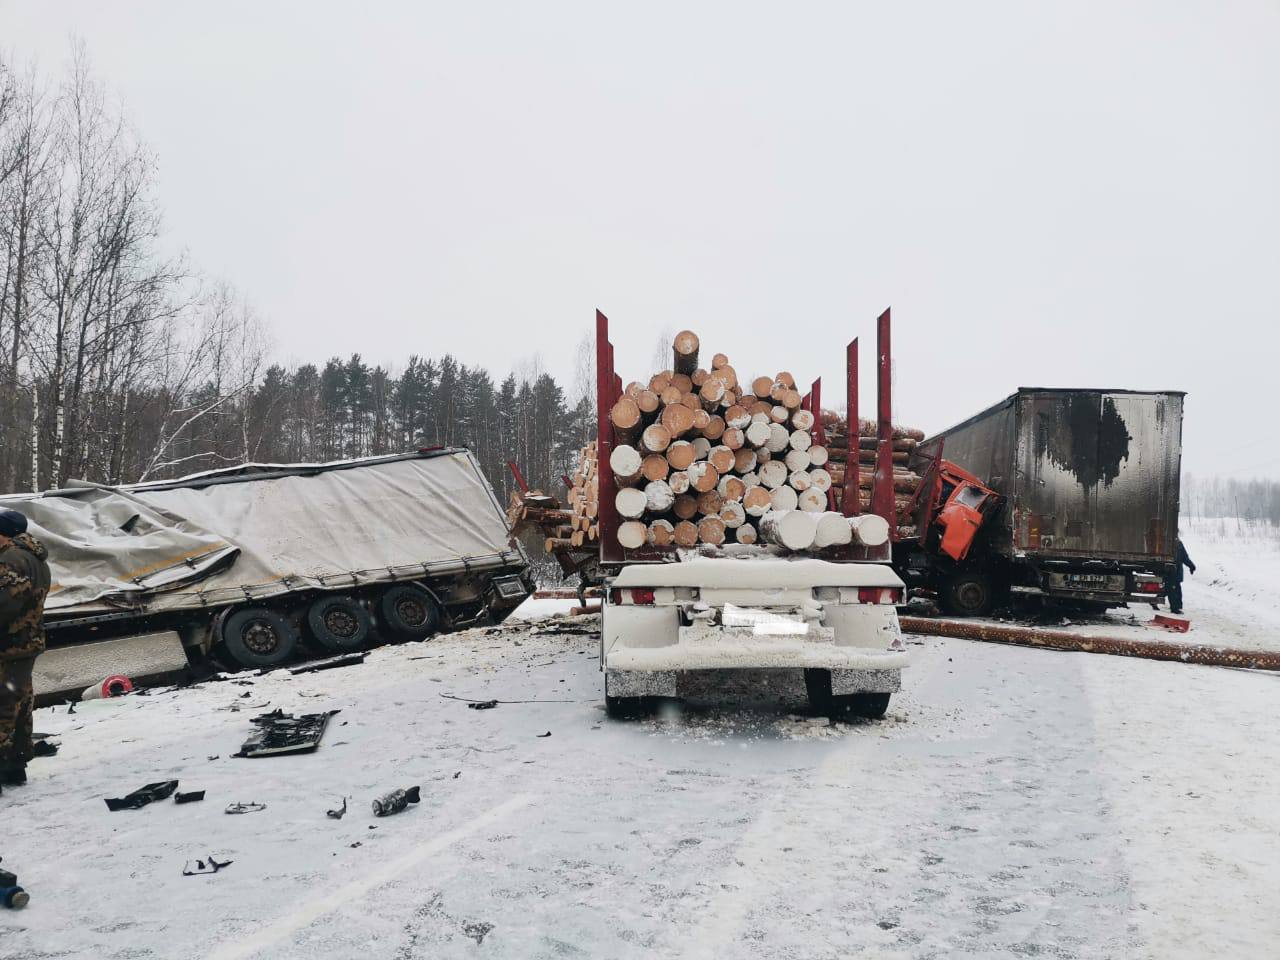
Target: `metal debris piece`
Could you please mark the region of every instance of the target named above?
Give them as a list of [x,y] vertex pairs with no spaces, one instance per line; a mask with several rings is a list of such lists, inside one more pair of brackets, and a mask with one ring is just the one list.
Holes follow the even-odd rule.
[[375,816],[382,817],[401,812],[410,805],[420,802],[420,786],[415,786],[408,788],[395,790],[373,801],[372,808]]
[[250,722],[259,728],[243,744],[234,757],[256,757],[314,751],[322,738],[330,718],[339,711],[335,710],[314,714],[307,714],[296,717],[279,709],[253,718]]
[[483,710],[495,708],[498,704],[498,700],[489,700],[485,701],[468,702],[468,707],[477,710]]
[[154,801],[166,799],[178,788],[179,780],[170,780],[147,784],[121,798],[103,798],[109,810],[113,812],[128,809],[139,809]]
[[311,662],[290,669],[291,675],[296,675],[359,664],[364,662],[368,652],[358,652],[345,654]]
[[333,819],[341,819],[347,811],[347,799],[349,798],[343,797],[341,808],[331,809],[326,811],[326,816]]
[[536,735],[539,738],[548,738],[552,735],[550,731],[545,732],[545,733]]
[[215,873],[230,865],[234,861],[218,861],[210,854],[206,859],[198,859],[194,861],[194,869],[191,865],[193,861],[187,861],[182,872],[184,876],[191,876]]
[[236,802],[227,806],[224,812],[227,814],[244,814],[254,812],[258,812],[266,809],[266,805],[261,803],[253,802]]
[[176,803],[181,804],[202,801],[205,796],[205,790],[199,790],[187,792],[177,792],[174,797]]

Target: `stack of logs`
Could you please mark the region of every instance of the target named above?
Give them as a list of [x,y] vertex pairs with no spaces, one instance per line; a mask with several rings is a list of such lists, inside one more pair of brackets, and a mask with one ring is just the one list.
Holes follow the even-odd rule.
[[[908,467],[911,454],[925,434],[918,429],[895,426],[893,430],[892,452],[894,497],[899,539],[916,536],[915,519],[912,508],[923,478]],[[846,468],[849,456],[849,436],[848,425],[844,416],[825,409],[822,413],[824,427],[828,433],[828,444],[831,463],[828,470],[832,477],[837,507],[841,506]],[[862,511],[870,510],[877,455],[877,425],[874,421],[860,420],[856,441],[860,503]]]
[[577,464],[571,477],[571,483],[568,495],[571,512],[570,530],[567,545],[549,539],[546,546],[547,552],[552,552],[558,547],[579,547],[596,542],[599,536],[598,519],[598,486],[596,477],[597,449],[594,443],[580,448]]
[[[617,540],[626,548],[769,542],[795,549],[849,544],[857,535],[857,524],[827,509],[834,476],[828,471],[828,449],[813,443],[814,414],[802,408],[794,377],[785,371],[743,382],[724,354],[713,355],[709,370],[698,366],[700,341],[692,331],[683,331],[674,338],[672,368],[653,375],[647,383],[631,382],[609,412],[615,443],[609,462],[616,484],[612,494],[620,517]],[[859,538],[874,545],[884,542],[874,521]]]
[[573,512],[564,508],[559,500],[538,490],[512,494],[507,514],[508,523],[513,532],[518,532],[528,524],[540,528],[546,538],[546,549],[548,553],[552,552],[556,543],[563,537],[565,546],[569,544],[570,533],[577,527],[571,525],[574,519]]

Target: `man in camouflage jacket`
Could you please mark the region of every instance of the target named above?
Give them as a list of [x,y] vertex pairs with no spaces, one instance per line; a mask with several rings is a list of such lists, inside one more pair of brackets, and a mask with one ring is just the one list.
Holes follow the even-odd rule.
[[26,517],[14,511],[0,509],[0,784],[19,784],[25,782],[25,766],[32,754],[32,716],[33,702],[32,673],[36,656],[44,650],[43,607],[51,582],[45,547],[28,534]]

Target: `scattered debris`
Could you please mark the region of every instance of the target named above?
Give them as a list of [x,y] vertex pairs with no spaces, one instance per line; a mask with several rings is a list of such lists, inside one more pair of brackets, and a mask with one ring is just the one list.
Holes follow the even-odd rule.
[[266,809],[266,805],[261,803],[253,802],[236,802],[227,806],[224,813],[236,815],[262,811]]
[[344,816],[348,809],[347,802],[348,797],[343,797],[341,807],[334,809],[330,809],[326,811],[326,817],[334,819],[340,819]]
[[19,885],[16,874],[0,868],[0,904],[10,909],[23,909],[29,902],[29,894]]
[[104,798],[109,810],[113,812],[128,809],[139,809],[155,801],[167,799],[178,788],[179,780],[170,780],[147,784],[121,798]]
[[59,748],[58,744],[53,743],[45,739],[39,739],[33,745],[33,758],[56,756]]
[[234,757],[254,757],[315,751],[318,746],[330,719],[338,710],[295,717],[278,709],[254,718],[250,722],[260,728],[248,738]]
[[174,798],[176,803],[181,804],[196,802],[204,800],[205,794],[205,790],[196,790],[198,791],[180,792],[175,793]]
[[463,771],[459,770],[453,774],[453,779],[457,779],[460,778],[462,772]]
[[545,733],[536,735],[539,738],[548,738],[552,735],[550,731],[545,732]]
[[296,675],[359,664],[365,661],[368,652],[359,652],[341,655],[321,660],[313,661],[290,669],[291,675]]
[[372,809],[375,816],[381,817],[391,815],[402,811],[412,804],[420,802],[420,786],[414,786],[409,788],[395,790],[372,802]]
[[192,861],[187,861],[182,872],[184,876],[191,876],[215,873],[230,865],[234,861],[218,861],[210,854],[205,860],[198,859],[194,861],[195,867],[191,867]]
[[559,703],[567,703],[588,702],[568,699],[545,699],[501,700],[476,700],[440,692],[440,697],[467,703],[471,709],[490,709],[499,704]]
[[81,700],[87,700],[118,697],[126,695],[134,690],[133,684],[129,677],[122,675],[111,675],[84,690],[81,695]]
[[468,922],[463,925],[463,931],[466,936],[473,939],[479,946],[487,934],[494,928],[492,923],[485,922]]

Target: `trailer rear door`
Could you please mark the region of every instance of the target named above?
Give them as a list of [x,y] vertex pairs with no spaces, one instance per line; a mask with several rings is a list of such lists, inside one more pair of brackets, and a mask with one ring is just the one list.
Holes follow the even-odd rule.
[[1176,529],[1182,398],[1180,394],[1068,390],[1064,391],[1028,391],[1022,395],[1019,414],[1014,536],[1017,551],[1030,555],[1129,560],[1168,559],[1171,555]]

